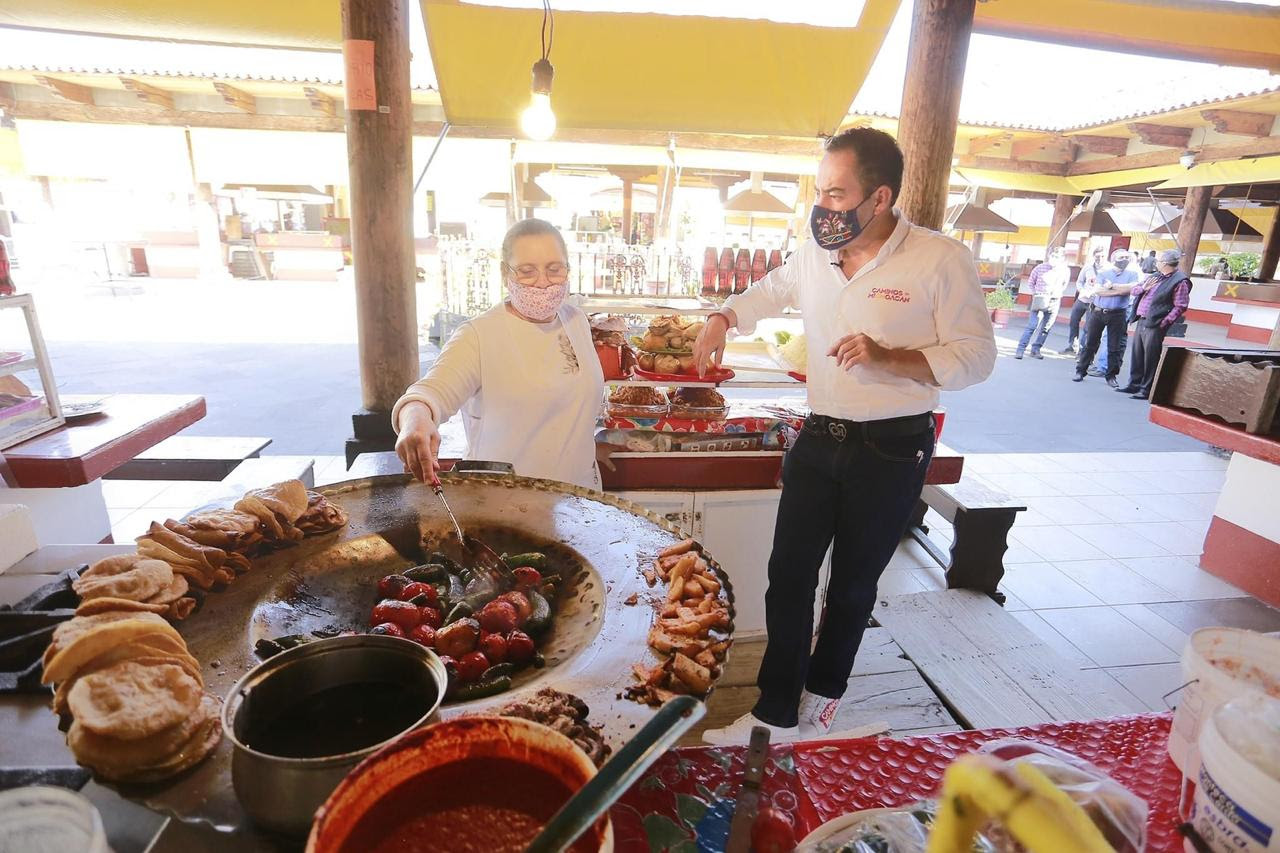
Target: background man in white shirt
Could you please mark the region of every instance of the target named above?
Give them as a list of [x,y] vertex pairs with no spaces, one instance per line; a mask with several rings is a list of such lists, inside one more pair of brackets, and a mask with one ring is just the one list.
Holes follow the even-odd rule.
[[[878,579],[897,547],[920,494],[934,448],[933,412],[941,389],[958,389],[984,380],[993,369],[996,353],[993,331],[972,256],[963,244],[909,223],[893,205],[901,185],[903,157],[891,135],[861,127],[830,138],[818,171],[816,203],[811,214],[812,236],[783,264],[708,318],[694,348],[700,370],[721,359],[729,328],[750,335],[759,320],[799,307],[808,340],[807,389],[811,414],[786,458],[765,602],[768,643],[757,680],[762,694],[753,711],[724,729],[708,731],[703,739],[716,744],[746,743],[753,725],[768,725],[776,741],[829,733],[875,599]],[[834,541],[824,623],[812,653],[813,607],[820,564]]]

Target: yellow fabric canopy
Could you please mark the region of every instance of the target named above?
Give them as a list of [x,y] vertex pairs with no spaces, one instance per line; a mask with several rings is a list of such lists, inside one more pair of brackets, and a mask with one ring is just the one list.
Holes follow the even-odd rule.
[[952,171],[970,185],[1001,189],[1076,195],[1078,191],[1072,181],[1065,177],[1041,174],[959,167]]
[[1179,173],[1162,183],[1156,188],[1165,189],[1201,186],[1212,186],[1280,181],[1280,155],[1243,160],[1214,162],[1196,165],[1186,170],[1179,169]]
[[[835,131],[863,82],[897,10],[900,0],[867,0],[857,28],[830,28],[756,20],[649,14],[563,11],[555,12],[555,38],[550,60],[556,69],[551,100],[560,128],[654,129],[811,137]],[[446,117],[458,126],[515,127],[530,97],[530,68],[540,55],[541,10],[492,7],[451,0],[420,0]]]
[[1105,189],[1149,182],[1172,177],[1185,170],[1178,163],[1160,166],[1124,170],[1087,175],[1070,176],[1067,180],[1081,192],[1090,192],[1094,190]]
[[987,0],[976,5],[974,29],[979,32],[1021,38],[1042,40],[1093,48],[1212,62],[1219,64],[1280,69],[1280,8],[1256,4],[1202,0],[1166,0],[1156,3],[1146,0],[1074,0],[1069,4],[1030,0]]

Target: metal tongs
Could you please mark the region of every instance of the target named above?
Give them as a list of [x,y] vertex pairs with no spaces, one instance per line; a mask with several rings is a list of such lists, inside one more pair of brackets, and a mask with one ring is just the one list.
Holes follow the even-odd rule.
[[503,559],[486,544],[474,537],[465,535],[457,519],[446,500],[440,480],[433,472],[431,486],[432,490],[442,503],[452,523],[456,534],[461,545],[464,562],[470,562],[466,567],[483,572],[504,589],[515,585],[515,579],[512,571]]

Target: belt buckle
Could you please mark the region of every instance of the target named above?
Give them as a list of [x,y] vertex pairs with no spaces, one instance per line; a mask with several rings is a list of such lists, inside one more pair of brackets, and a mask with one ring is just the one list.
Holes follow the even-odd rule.
[[845,424],[835,421],[829,421],[827,426],[831,436],[838,441],[843,442],[847,436],[847,430]]

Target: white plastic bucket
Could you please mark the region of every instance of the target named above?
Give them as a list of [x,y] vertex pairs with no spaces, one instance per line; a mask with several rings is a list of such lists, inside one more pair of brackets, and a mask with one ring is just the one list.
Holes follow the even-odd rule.
[[1223,703],[1252,691],[1262,691],[1280,700],[1280,639],[1241,629],[1214,627],[1195,630],[1183,650],[1181,661],[1184,681],[1189,682],[1179,697],[1168,742],[1168,753],[1186,778],[1196,781],[1200,763],[1198,740],[1205,721]]
[[[1206,720],[1199,742],[1201,765],[1196,780],[1197,786],[1189,821],[1209,849],[1223,853],[1258,853],[1280,851],[1280,779],[1275,777],[1277,771],[1265,772],[1224,738],[1223,709],[1219,709]],[[1280,700],[1254,693],[1230,702],[1231,709],[1249,714],[1269,713],[1273,722],[1280,714]],[[1267,733],[1257,727],[1248,737],[1276,736],[1273,725]],[[1195,853],[1191,841],[1183,844],[1186,853]],[[1268,702],[1272,706],[1269,711],[1261,710]],[[1239,743],[1239,733],[1231,738]]]
[[87,798],[73,791],[51,786],[29,786],[0,792],[0,853],[111,853],[99,813]]

